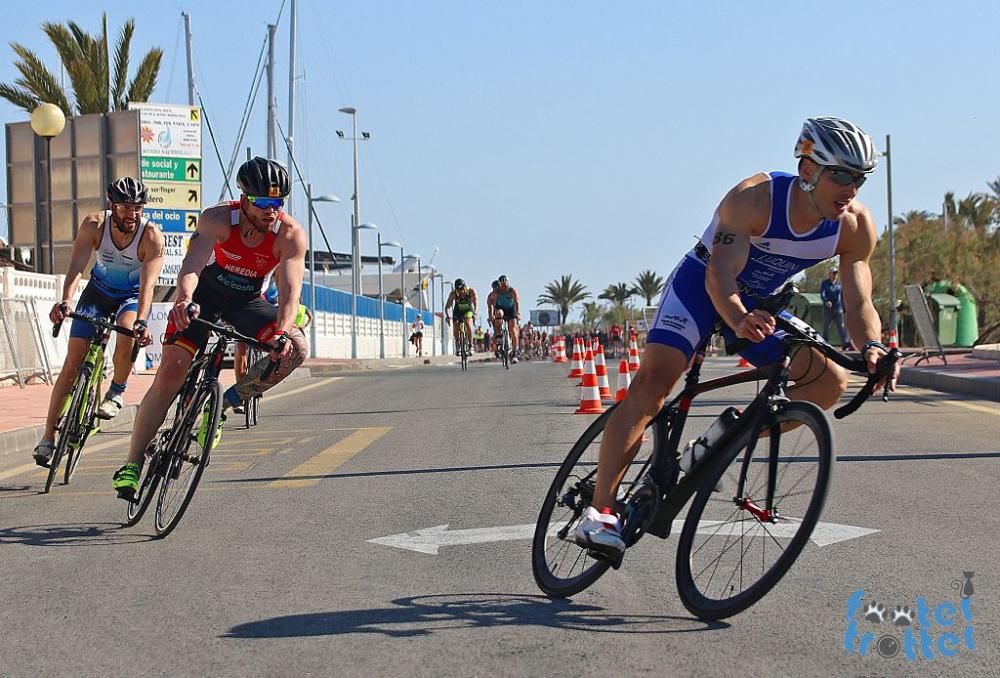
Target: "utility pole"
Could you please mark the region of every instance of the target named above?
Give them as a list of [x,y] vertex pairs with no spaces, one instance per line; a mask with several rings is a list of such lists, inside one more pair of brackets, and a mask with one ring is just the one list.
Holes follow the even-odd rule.
[[188,90],[188,105],[192,106],[196,105],[196,90],[195,85],[191,28],[190,15],[185,12],[181,12],[184,20],[187,68]]
[[895,270],[894,226],[893,221],[892,198],[891,161],[890,135],[886,134],[886,149],[884,154],[886,158],[887,178],[888,233],[888,274],[890,313],[889,335],[890,345],[896,345],[898,335]]
[[[288,157],[288,167],[291,168],[293,162],[295,95],[295,85],[296,75],[295,71],[297,15],[297,0],[290,0],[290,40],[289,73],[288,112],[287,137],[286,141]],[[294,194],[294,179],[292,185],[292,190],[287,197],[284,208],[286,212],[292,213],[292,198]]]
[[266,69],[267,77],[267,104],[266,145],[266,157],[270,159],[277,159],[276,132],[277,120],[275,84],[274,78],[275,58],[275,42],[277,26],[273,24],[268,24],[268,57]]

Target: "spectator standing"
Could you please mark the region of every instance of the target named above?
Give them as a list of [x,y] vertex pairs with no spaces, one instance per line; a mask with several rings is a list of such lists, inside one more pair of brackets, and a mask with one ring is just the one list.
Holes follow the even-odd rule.
[[842,348],[846,350],[852,348],[852,344],[845,327],[842,293],[842,287],[838,277],[839,273],[838,268],[834,267],[829,270],[828,279],[821,283],[820,295],[824,305],[824,323],[822,333],[824,340],[828,340],[828,334],[831,323],[835,321],[842,343]]

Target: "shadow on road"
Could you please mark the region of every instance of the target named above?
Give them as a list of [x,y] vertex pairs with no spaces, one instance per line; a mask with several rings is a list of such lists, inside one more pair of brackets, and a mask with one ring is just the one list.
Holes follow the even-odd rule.
[[612,633],[648,633],[657,634],[701,632],[728,628],[728,624],[721,622],[704,622],[693,618],[663,615],[635,615],[606,613],[601,607],[541,596],[512,594],[473,593],[419,596],[402,598],[391,601],[391,607],[301,614],[264,619],[235,626],[221,637],[251,639],[305,637],[354,634],[373,634],[396,638],[429,636],[436,632],[481,627],[522,627],[533,626]]
[[123,525],[116,523],[100,523],[96,524],[54,524],[0,528],[0,545],[9,544],[17,544],[29,546],[66,546],[119,545],[153,540],[153,536],[122,531]]

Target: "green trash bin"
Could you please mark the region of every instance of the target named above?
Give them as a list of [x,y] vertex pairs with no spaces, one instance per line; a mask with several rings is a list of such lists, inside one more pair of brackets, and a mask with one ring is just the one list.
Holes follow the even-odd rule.
[[[824,323],[824,304],[819,293],[799,293],[794,296],[788,307],[789,312],[806,322],[818,332],[822,334]],[[831,322],[828,337],[828,341],[835,346],[839,346],[844,343],[840,335],[836,322]]]
[[957,320],[961,301],[953,295],[942,293],[933,293],[927,295],[932,317],[934,321],[937,334],[941,346],[955,346],[957,338]]

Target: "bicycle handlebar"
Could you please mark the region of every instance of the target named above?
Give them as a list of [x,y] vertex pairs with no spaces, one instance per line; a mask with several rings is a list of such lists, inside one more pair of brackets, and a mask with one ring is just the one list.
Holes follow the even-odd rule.
[[[89,323],[100,329],[117,332],[134,340],[135,336],[134,330],[116,324],[110,323],[102,318],[89,316],[78,313],[74,311],[66,314],[67,317],[84,321]],[[130,362],[134,363],[137,358],[139,348],[138,342],[134,342],[132,348]],[[63,321],[54,324],[52,334],[54,338],[59,335]]]
[[[868,373],[868,363],[863,358],[853,358],[839,351],[824,341],[814,329],[805,325],[796,318],[796,323],[779,315],[780,311],[786,308],[797,291],[795,283],[788,283],[777,293],[760,301],[757,308],[769,312],[774,316],[776,328],[786,332],[792,342],[804,344],[821,351],[828,359],[849,371],[867,375],[867,381],[848,403],[834,410],[835,419],[842,419],[856,411],[873,393],[878,382],[885,377],[891,377],[902,355],[898,348],[893,348],[877,361],[875,374]],[[732,353],[738,353],[753,344],[747,339],[740,339],[726,349]],[[882,400],[887,403],[890,384],[888,378],[883,389]]]

